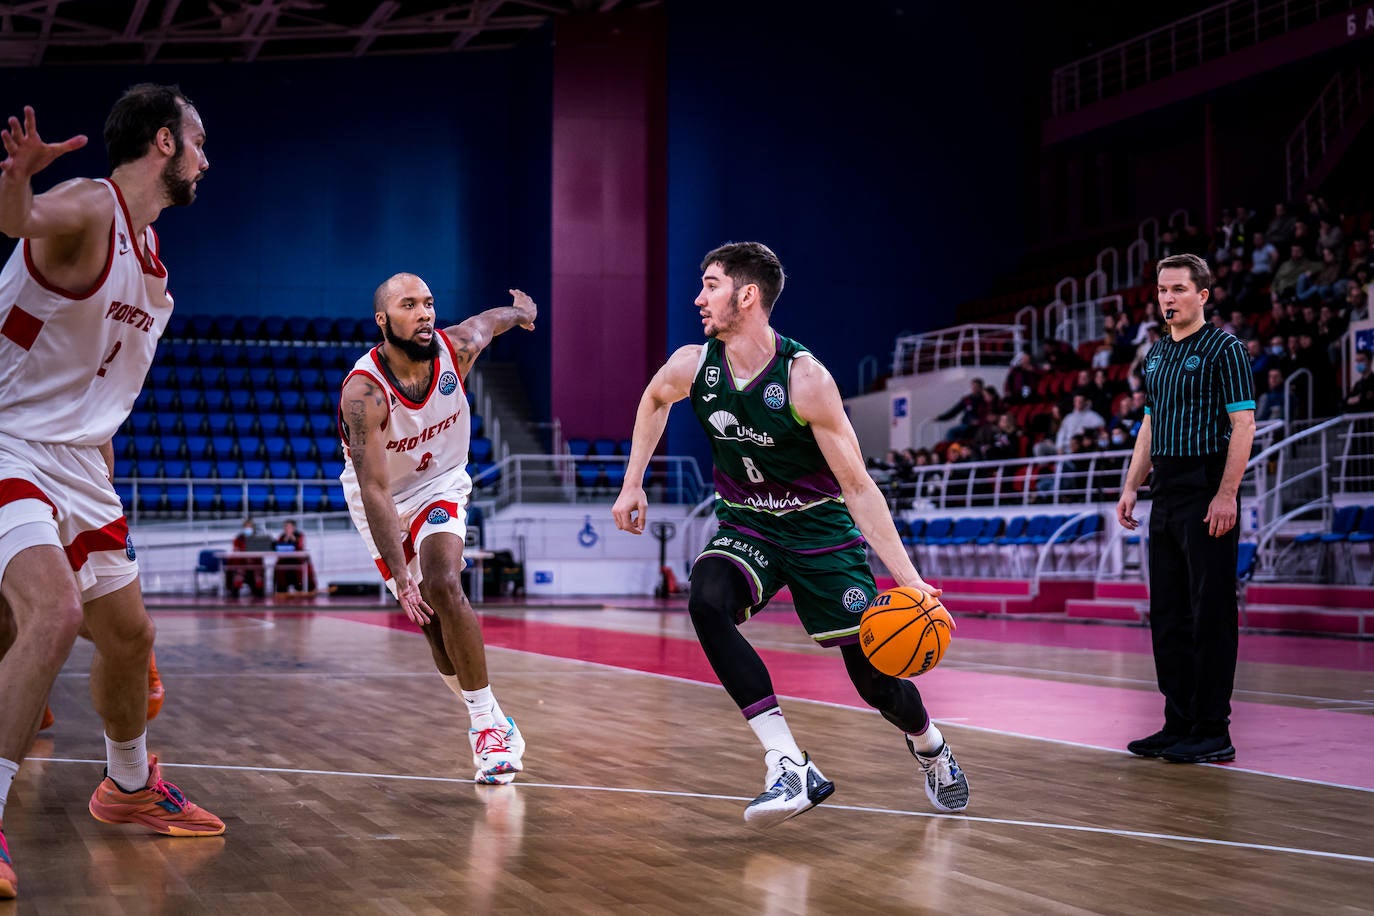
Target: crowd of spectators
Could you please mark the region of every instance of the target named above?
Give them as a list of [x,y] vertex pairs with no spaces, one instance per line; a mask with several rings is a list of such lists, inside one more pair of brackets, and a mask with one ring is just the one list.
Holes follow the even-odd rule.
[[[1257,404],[1257,422],[1311,419],[1339,414],[1374,411],[1374,358],[1362,351],[1349,368],[1353,386],[1342,386],[1345,366],[1344,338],[1351,323],[1367,319],[1374,288],[1374,232],[1369,213],[1352,218],[1331,212],[1323,198],[1310,194],[1296,212],[1279,202],[1267,221],[1242,206],[1227,211],[1209,236],[1187,221],[1161,232],[1156,257],[1192,251],[1207,258],[1215,273],[1208,313],[1210,322],[1245,341],[1250,356]],[[1083,454],[1131,450],[1145,410],[1140,372],[1150,349],[1164,331],[1153,297],[1134,308],[1102,315],[1102,337],[1075,348],[1053,339],[1015,357],[1001,390],[974,378],[967,393],[935,419],[953,422],[935,447],[888,452],[881,460],[869,459],[870,470],[895,499],[928,495],[933,466],[1071,455],[1070,472]],[[1063,490],[1065,473],[1031,463],[1012,484],[1043,496],[1056,486]],[[1093,462],[1095,468],[1120,467],[1126,456],[1106,456]]]

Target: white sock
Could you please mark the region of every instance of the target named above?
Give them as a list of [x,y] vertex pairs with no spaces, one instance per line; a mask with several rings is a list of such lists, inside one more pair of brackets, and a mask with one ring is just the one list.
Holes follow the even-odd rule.
[[489,685],[477,690],[461,690],[457,691],[467,706],[473,729],[490,728],[497,724],[505,722],[505,717]]
[[107,774],[119,787],[127,792],[136,792],[146,787],[150,775],[145,731],[133,740],[116,742],[105,735],[105,741],[107,752]]
[[3,822],[4,811],[9,790],[18,772],[19,763],[0,757],[0,822]]
[[798,764],[802,763],[805,756],[795,741],[779,706],[774,707],[746,720],[764,747],[766,766],[773,767],[781,756],[786,756]]
[[933,755],[943,747],[944,741],[942,734],[932,720],[928,720],[928,726],[920,733],[906,733],[915,750],[923,756],[929,757]]

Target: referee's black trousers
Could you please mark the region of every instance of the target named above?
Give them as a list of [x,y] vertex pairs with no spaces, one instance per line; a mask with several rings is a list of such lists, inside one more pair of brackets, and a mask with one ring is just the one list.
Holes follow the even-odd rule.
[[1227,734],[1238,645],[1238,612],[1236,596],[1236,568],[1239,537],[1239,506],[1236,526],[1220,537],[1211,537],[1203,520],[1220,483],[1226,457],[1224,453],[1203,458],[1157,458],[1154,462],[1151,515],[1149,521],[1150,621],[1158,684],[1165,698],[1165,731],[1211,737]]

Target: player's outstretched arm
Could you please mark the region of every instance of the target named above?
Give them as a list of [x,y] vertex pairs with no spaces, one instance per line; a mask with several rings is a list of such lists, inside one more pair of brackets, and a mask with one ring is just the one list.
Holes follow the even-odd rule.
[[45,143],[38,133],[33,108],[25,106],[23,121],[11,115],[7,127],[0,129],[0,140],[6,156],[0,162],[0,232],[14,238],[48,238],[79,235],[96,228],[108,232],[109,221],[113,216],[113,202],[106,191],[88,179],[75,179],[62,183],[44,194],[34,196],[30,180],[60,156],[86,145],[87,137],[78,135],[58,143]]
[[513,298],[513,305],[486,310],[442,331],[454,345],[459,372],[465,378],[479,354],[497,336],[517,326],[533,331],[538,307],[527,294],[517,289],[508,290]]
[[942,591],[928,584],[916,569],[900,540],[885,499],[866,469],[860,445],[844,410],[837,386],[825,367],[813,358],[802,358],[793,362],[790,378],[793,406],[798,415],[809,424],[831,471],[835,476],[856,525],[900,586],[916,587],[938,597]]
[[653,377],[643,393],[637,411],[622,489],[612,508],[612,514],[618,529],[641,535],[645,528],[647,500],[643,487],[645,471],[665,428],[672,404],[687,397],[700,359],[701,345],[688,345],[677,350]]
[[386,465],[385,436],[382,425],[388,414],[388,395],[368,376],[356,373],[346,381],[342,393],[340,407],[344,437],[359,484],[366,516],[372,539],[395,580],[397,597],[407,616],[418,625],[428,624],[433,612],[420,596],[419,587],[411,578],[404,554],[404,532],[390,492],[388,471]]

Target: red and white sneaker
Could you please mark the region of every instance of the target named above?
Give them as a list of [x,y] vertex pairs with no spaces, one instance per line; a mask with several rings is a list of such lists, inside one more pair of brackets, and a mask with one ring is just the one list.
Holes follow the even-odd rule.
[[507,784],[513,781],[515,774],[522,770],[522,758],[526,743],[512,719],[507,717],[504,723],[484,729],[470,729],[469,736],[476,771],[474,782],[486,784]]
[[105,823],[118,824],[129,823],[140,824],[160,834],[183,837],[219,836],[225,832],[225,825],[218,817],[187,800],[179,788],[161,778],[157,758],[154,754],[150,759],[149,784],[133,793],[126,792],[107,776],[100,783],[92,796],[88,808],[93,817]]

